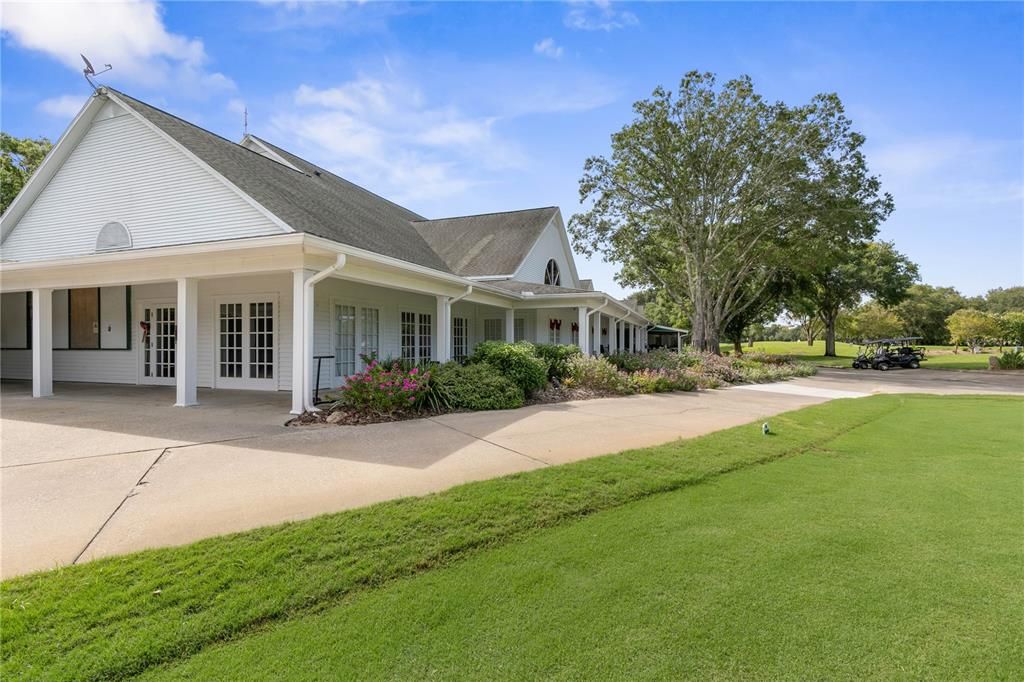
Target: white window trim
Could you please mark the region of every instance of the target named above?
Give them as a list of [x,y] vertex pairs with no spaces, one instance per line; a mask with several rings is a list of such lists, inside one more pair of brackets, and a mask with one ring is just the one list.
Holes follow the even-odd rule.
[[405,361],[402,352],[403,333],[402,330],[402,315],[408,313],[415,316],[415,332],[414,336],[415,342],[415,352],[412,361],[418,364],[422,361],[422,347],[420,343],[420,317],[424,315],[430,316],[431,320],[431,352],[428,356],[428,362],[432,357],[434,347],[437,343],[438,325],[436,311],[431,310],[407,308],[400,308],[398,314],[398,332],[397,359]]
[[[364,336],[362,317],[362,309],[375,309],[378,314],[378,360],[382,357],[381,353],[384,341],[385,313],[388,309],[386,305],[378,301],[355,297],[344,297],[332,296],[329,300],[329,309],[328,313],[330,334],[328,347],[331,355],[337,356],[336,337],[336,307],[340,305],[347,305],[355,308],[355,372],[359,373],[365,370],[366,365],[359,356],[361,351],[361,342]],[[336,387],[343,386],[347,381],[348,377],[338,376],[336,371],[337,361],[336,357],[331,361],[333,381]],[[399,312],[397,321],[398,325],[398,355],[401,356],[401,312]]]
[[[225,388],[249,390],[278,390],[281,380],[280,350],[282,338],[279,295],[275,293],[247,293],[243,294],[213,296],[213,307],[211,319],[213,341],[212,388]],[[273,313],[272,317],[274,341],[273,354],[273,379],[256,379],[248,377],[249,337],[249,303],[269,302],[273,304]],[[243,324],[243,378],[219,377],[220,356],[219,349],[219,309],[221,303],[241,303]]]
[[175,378],[168,381],[154,381],[154,377],[147,377],[143,375],[145,349],[142,340],[142,331],[139,322],[143,320],[143,310],[147,307],[177,307],[176,299],[160,298],[133,299],[133,309],[132,329],[128,331],[134,335],[131,340],[132,348],[135,352],[137,369],[136,384],[141,385],[175,385]]

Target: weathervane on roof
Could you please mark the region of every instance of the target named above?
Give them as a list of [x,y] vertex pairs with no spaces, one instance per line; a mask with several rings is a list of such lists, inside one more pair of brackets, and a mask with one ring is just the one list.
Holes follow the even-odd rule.
[[244,106],[243,114],[244,118],[243,123],[243,136],[247,135],[248,125],[248,119],[247,106]]
[[83,54],[79,54],[85,64],[85,68],[83,70],[83,75],[92,88],[96,91],[97,87],[91,77],[111,70],[112,68],[111,64],[105,64],[103,70],[96,72],[91,63]]

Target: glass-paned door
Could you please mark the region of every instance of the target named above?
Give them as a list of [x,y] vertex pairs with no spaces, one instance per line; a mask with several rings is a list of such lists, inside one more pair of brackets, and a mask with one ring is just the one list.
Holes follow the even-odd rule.
[[336,376],[343,378],[353,375],[356,371],[356,310],[354,306],[346,305],[335,305],[335,326],[336,330],[335,349]]
[[360,352],[363,356],[370,357],[375,355],[379,356],[380,348],[380,313],[378,308],[364,308],[361,309],[361,333]]
[[215,386],[223,388],[245,388],[275,390],[277,386],[277,346],[276,326],[277,302],[263,296],[249,296],[218,299],[215,306],[216,314],[215,326],[217,347],[216,351]]
[[176,373],[176,306],[172,304],[145,304],[142,308],[139,332],[141,336],[139,345],[142,355],[141,382],[148,384],[174,384]]

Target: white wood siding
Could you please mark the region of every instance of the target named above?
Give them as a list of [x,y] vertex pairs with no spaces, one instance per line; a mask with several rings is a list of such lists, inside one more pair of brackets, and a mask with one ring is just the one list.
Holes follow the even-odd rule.
[[517,280],[544,284],[545,267],[550,259],[555,259],[559,268],[561,280],[561,286],[575,288],[579,287],[578,282],[574,281],[570,264],[572,253],[567,253],[556,223],[552,221],[545,228],[513,278]]
[[94,254],[97,233],[109,221],[123,222],[131,233],[134,249],[266,235],[280,234],[283,230],[148,127],[111,103],[100,115],[74,151],[1,245],[4,259],[26,261]]

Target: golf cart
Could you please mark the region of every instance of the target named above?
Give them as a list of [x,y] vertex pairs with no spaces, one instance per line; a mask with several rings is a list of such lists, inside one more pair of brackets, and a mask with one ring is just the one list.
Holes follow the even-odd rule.
[[916,369],[920,367],[920,363],[925,360],[925,352],[923,348],[914,346],[913,341],[918,341],[923,337],[899,337],[885,339],[865,340],[861,343],[862,347],[852,365],[856,369],[876,369],[885,372],[893,367]]

